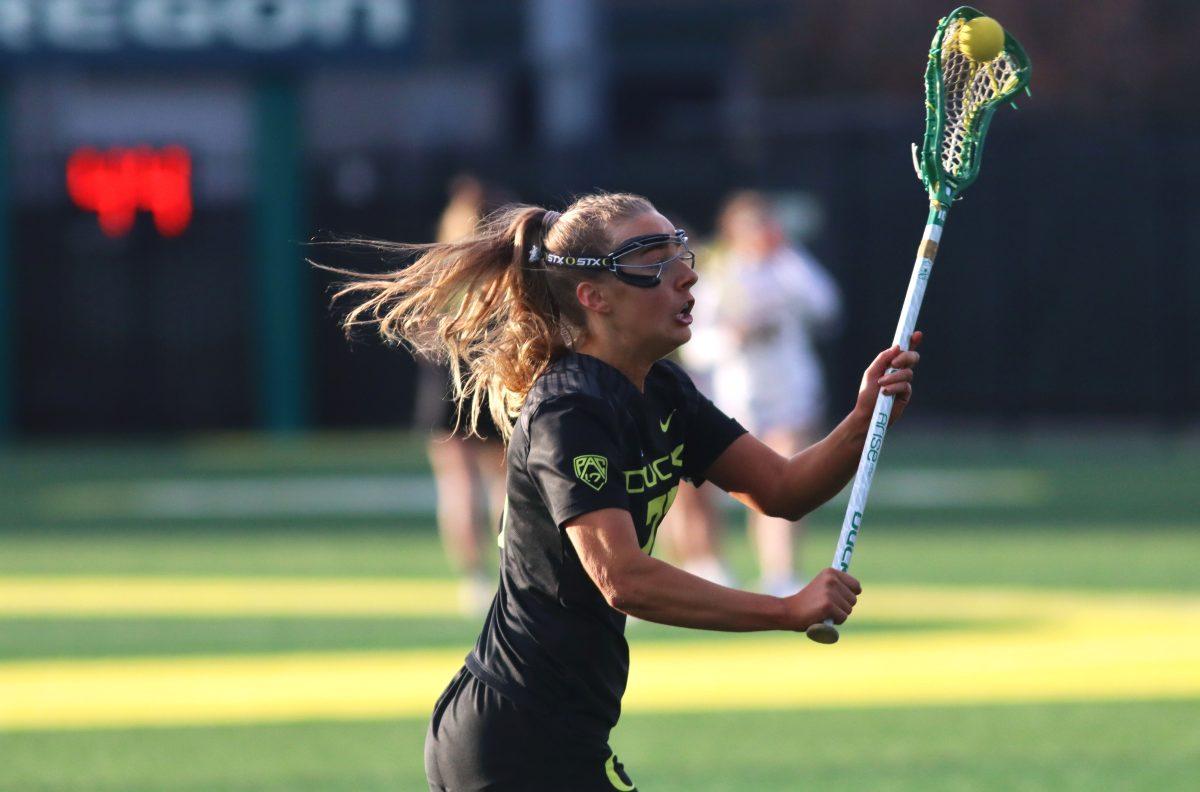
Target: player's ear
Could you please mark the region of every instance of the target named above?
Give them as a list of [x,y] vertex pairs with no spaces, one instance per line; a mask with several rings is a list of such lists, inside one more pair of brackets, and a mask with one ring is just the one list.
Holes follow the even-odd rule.
[[575,292],[580,304],[587,310],[603,314],[611,313],[611,306],[606,293],[600,284],[592,281],[584,280],[577,284]]

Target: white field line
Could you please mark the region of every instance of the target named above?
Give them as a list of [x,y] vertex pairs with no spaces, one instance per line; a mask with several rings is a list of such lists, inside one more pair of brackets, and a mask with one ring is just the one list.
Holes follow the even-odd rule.
[[[60,519],[137,518],[141,519],[303,517],[348,515],[409,516],[432,516],[437,502],[433,478],[422,475],[355,476],[322,476],[256,477],[213,479],[152,479],[64,484],[46,489],[37,506],[46,517]],[[879,472],[871,497],[871,505],[895,508],[935,508],[1025,506],[1046,501],[1050,486],[1041,472],[1015,469],[992,469],[973,471],[927,468]],[[844,502],[848,494],[843,494],[833,502]]]
[[157,479],[66,484],[49,490],[39,506],[46,515],[64,518],[240,518],[355,515],[433,515],[436,497],[433,479],[427,476],[382,476],[314,476],[214,479]]
[[[639,643],[634,635],[626,713],[739,709],[808,709],[889,706],[971,705],[988,703],[1200,698],[1200,597],[1090,595],[1027,591],[881,587],[861,605],[862,615],[881,620],[943,618],[1004,621],[937,631],[855,634],[851,624],[836,647],[817,646],[798,635],[735,636],[674,643]],[[460,665],[467,646],[456,650],[374,651],[243,656],[14,662],[0,665],[0,729],[20,730],[279,721],[319,718],[426,717],[442,688]]]

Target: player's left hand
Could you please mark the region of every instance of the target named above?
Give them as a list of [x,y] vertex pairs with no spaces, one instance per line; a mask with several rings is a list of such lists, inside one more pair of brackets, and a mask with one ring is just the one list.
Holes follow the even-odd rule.
[[901,351],[899,345],[895,345],[879,353],[864,373],[856,403],[855,410],[870,420],[879,391],[895,397],[889,420],[889,426],[900,418],[912,397],[914,370],[920,358],[917,348],[923,339],[923,333],[917,330],[911,337],[909,351]]

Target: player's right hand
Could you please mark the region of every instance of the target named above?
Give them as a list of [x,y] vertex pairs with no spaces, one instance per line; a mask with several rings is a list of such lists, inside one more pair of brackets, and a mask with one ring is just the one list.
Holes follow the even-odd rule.
[[873,419],[876,400],[880,391],[895,397],[888,422],[889,426],[899,419],[912,396],[913,388],[914,369],[920,360],[920,355],[916,350],[922,343],[923,335],[922,331],[915,331],[910,338],[910,349],[902,352],[897,344],[879,353],[864,373],[855,407],[855,413],[865,418],[868,424]]
[[797,593],[784,599],[790,630],[803,631],[812,625],[831,618],[835,624],[842,624],[850,614],[862,589],[860,583],[850,574],[831,568],[825,568]]

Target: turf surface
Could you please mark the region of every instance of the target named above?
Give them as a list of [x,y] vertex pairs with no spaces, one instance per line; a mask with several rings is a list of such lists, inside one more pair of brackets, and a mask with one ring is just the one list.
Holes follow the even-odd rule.
[[[958,438],[906,443],[898,432],[880,475],[881,501],[872,505],[853,571],[868,585],[937,585],[1045,590],[1048,608],[1061,593],[1180,594],[1200,592],[1200,450],[1153,435],[1083,442],[1068,438]],[[418,442],[396,435],[332,436],[273,443],[246,437],[167,445],[28,448],[0,458],[0,493],[7,506],[0,518],[0,576],[118,576],[437,580],[450,575],[426,513],[366,513],[216,517],[209,513],[156,518],[136,496],[145,482],[340,481],[349,476],[422,477]],[[630,711],[612,741],[643,790],[684,790],[843,788],[890,789],[1192,789],[1200,771],[1200,699],[1101,701],[848,709],[669,712]],[[420,751],[425,722],[404,718],[75,730],[0,731],[0,790],[358,790],[423,788]],[[96,616],[0,614],[0,665],[61,659],[228,656],[420,650],[466,651],[475,635],[478,619],[453,616],[403,617],[392,615]],[[846,636],[935,634],[964,627],[963,622],[912,617],[878,622],[863,616]],[[840,511],[835,505],[815,515],[805,548],[810,572],[831,552]],[[640,623],[630,631],[636,645],[708,640],[710,636]],[[734,570],[746,580],[753,576],[751,554],[739,529],[728,538]],[[884,476],[891,470],[925,471],[925,478],[894,478],[889,500]],[[105,499],[102,518],[88,519],[89,498]],[[994,630],[1012,625],[977,623],[971,629]]]
[[[640,714],[623,720],[613,744],[641,789],[707,792],[818,789],[923,790],[1194,790],[1200,752],[1200,702],[1027,705],[806,712],[731,712],[678,715]],[[421,719],[338,722],[13,734],[4,736],[5,762],[0,789],[27,792],[92,789],[98,792],[252,792],[415,790],[424,789],[420,747],[427,724]]]

